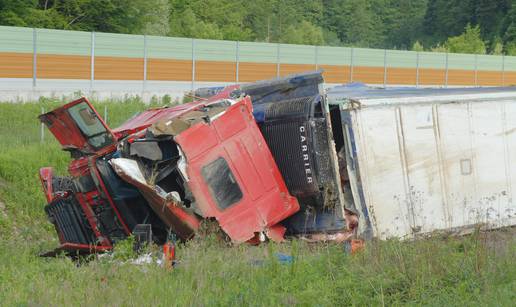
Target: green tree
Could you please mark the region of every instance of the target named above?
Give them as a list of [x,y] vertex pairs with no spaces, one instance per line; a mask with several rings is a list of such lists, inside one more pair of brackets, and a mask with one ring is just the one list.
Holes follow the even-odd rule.
[[500,41],[495,44],[491,52],[491,54],[496,55],[501,55],[503,54],[504,46],[502,42]]
[[382,34],[384,40],[381,47],[392,47],[409,49],[415,40],[419,40],[422,32],[425,13],[427,5],[427,0],[371,0],[373,13],[380,21],[378,26],[383,29]]
[[222,39],[223,35],[217,24],[205,22],[198,19],[192,9],[188,8],[185,11],[181,12],[181,18],[173,18],[173,21],[171,25],[170,33],[174,36],[181,36],[186,37],[201,38]]
[[78,30],[123,33],[132,33],[167,34],[169,9],[169,0],[47,0],[42,1],[30,0],[0,0],[0,24],[4,25],[23,26],[47,28]]
[[507,13],[511,5],[511,0],[477,0],[475,9],[474,20],[475,23],[481,25],[481,30],[482,36],[486,39],[491,39],[499,35],[503,25],[504,17]]
[[283,34],[282,42],[286,43],[299,44],[320,45],[324,43],[324,39],[323,32],[321,28],[314,25],[307,21],[303,21],[297,25],[291,25],[287,28]]
[[433,44],[445,40],[451,36],[459,35],[467,24],[472,22],[472,16],[474,16],[475,6],[475,2],[478,0],[429,0],[424,22],[424,32],[429,38],[428,43]]
[[331,46],[338,46],[342,45],[342,41],[341,41],[336,33],[327,29],[322,29],[323,33],[324,44]]
[[430,49],[433,52],[439,52],[443,53],[448,52],[448,51],[447,47],[440,44],[438,44],[436,45]]
[[339,37],[344,44],[365,47],[370,47],[381,46],[381,42],[383,41],[383,32],[379,26],[380,22],[379,18],[375,16],[371,8],[370,3],[366,0],[351,0],[341,3],[340,6],[341,14],[335,19],[336,26],[339,30]]
[[505,19],[505,21],[507,25],[506,29],[504,33],[504,40],[507,44],[516,43],[516,5],[511,8],[511,9],[508,13]]
[[33,27],[43,28],[58,29],[73,29],[63,15],[62,15],[54,8],[43,10],[29,8],[25,16],[24,21],[28,27]]
[[509,42],[505,47],[505,53],[508,55],[512,56],[516,56],[516,42]]
[[501,55],[503,54],[504,46],[503,42],[501,38],[497,36],[497,37],[494,38],[490,47],[490,54],[497,55]]
[[178,0],[171,0],[170,31],[170,35],[200,38],[222,39],[235,40],[253,40],[253,31],[244,23],[246,14],[241,1],[219,0],[221,1],[209,0],[194,0],[190,1]]
[[[64,0],[0,0],[0,25],[6,25],[106,32],[177,36],[247,41],[290,42],[313,44],[346,45],[366,47],[409,49],[417,42],[425,46],[434,46],[447,41],[449,37],[461,36],[467,24],[479,25],[481,40],[490,42],[489,53],[495,50],[494,38],[501,37],[506,50],[511,42],[516,42],[516,10],[512,0],[279,0]],[[458,44],[458,40],[452,40],[450,44]]]
[[244,19],[244,23],[252,32],[252,38],[255,40],[267,42],[271,42],[273,38],[273,34],[274,28],[273,24],[276,19],[271,13],[275,4],[276,0],[264,0],[260,1],[249,1],[244,4],[245,11],[250,12]]
[[414,51],[420,52],[424,51],[424,48],[422,44],[418,41],[416,41],[412,46],[411,50]]
[[142,30],[143,34],[152,35],[156,35],[165,36],[169,34],[170,28],[170,23],[169,19],[170,15],[170,4],[169,0],[155,0],[144,3],[142,19],[143,19],[142,23],[143,25]]
[[445,44],[446,49],[450,52],[457,53],[483,54],[487,53],[485,44],[480,35],[481,31],[479,26],[472,27],[469,23],[465,29],[464,33],[458,36],[448,38]]

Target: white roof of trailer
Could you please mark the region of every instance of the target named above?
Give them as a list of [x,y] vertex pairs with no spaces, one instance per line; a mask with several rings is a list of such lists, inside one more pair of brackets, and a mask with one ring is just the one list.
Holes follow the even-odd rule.
[[374,106],[382,106],[406,104],[437,103],[442,103],[468,101],[479,101],[502,100],[516,99],[516,87],[501,87],[479,88],[425,88],[421,89],[415,88],[375,88],[362,85],[352,84],[353,85],[339,86],[328,89],[327,94],[328,101],[331,103],[338,103],[351,101],[358,102],[361,107]]

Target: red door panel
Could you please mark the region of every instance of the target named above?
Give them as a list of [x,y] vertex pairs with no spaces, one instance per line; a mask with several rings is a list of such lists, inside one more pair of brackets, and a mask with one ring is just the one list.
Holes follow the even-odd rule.
[[221,140],[224,140],[229,138],[242,130],[247,128],[247,122],[246,118],[247,112],[245,112],[245,108],[240,108],[241,113],[235,112],[230,116],[225,116],[223,121],[217,120],[213,122],[213,126],[217,132]]
[[255,179],[252,184],[245,185],[249,193],[252,200],[258,199],[265,191],[264,187],[256,170],[254,164],[242,163],[252,161],[252,156],[248,152],[241,142],[241,140],[238,140],[232,144],[229,144],[226,148],[226,152],[228,157],[233,157],[237,156],[241,158],[239,159],[230,158],[235,165],[236,171],[241,178],[253,178]]
[[255,135],[247,135],[241,138],[242,142],[249,154],[249,155],[253,157],[252,162],[255,169],[257,173],[264,190],[268,191],[275,187],[277,180],[274,176],[277,175],[273,170],[276,166],[276,165],[273,159],[272,154],[268,155],[264,153],[265,154],[258,154],[264,151],[263,147],[269,148],[267,146],[260,133],[260,137],[256,137]]
[[216,133],[214,129],[207,125],[203,124],[198,124],[186,130],[179,135],[181,140],[182,139],[188,140],[181,145],[182,149],[185,153],[188,152],[188,156],[192,158],[198,157],[212,148],[218,145],[218,138]]

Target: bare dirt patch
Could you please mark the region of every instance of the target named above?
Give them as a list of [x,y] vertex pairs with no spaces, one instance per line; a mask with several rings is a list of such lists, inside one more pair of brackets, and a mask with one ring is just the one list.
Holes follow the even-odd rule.
[[0,215],[4,217],[7,217],[5,204],[0,200]]
[[516,241],[516,227],[514,226],[512,227],[506,227],[501,229],[490,231],[485,232],[481,234],[480,239],[484,241],[487,248],[491,250],[495,250],[499,253],[505,253],[510,252],[510,248]]
[[[5,204],[0,198],[0,215],[4,217],[7,217],[6,208]],[[6,188],[7,187],[7,183],[2,179],[0,177],[0,189]]]

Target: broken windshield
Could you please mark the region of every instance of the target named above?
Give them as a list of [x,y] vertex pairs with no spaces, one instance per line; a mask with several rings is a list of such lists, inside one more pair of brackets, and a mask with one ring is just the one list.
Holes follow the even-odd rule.
[[95,148],[95,149],[99,149],[111,144],[113,141],[111,135],[92,109],[89,106],[86,102],[82,102],[69,108],[68,112],[85,137],[87,138],[89,144]]

